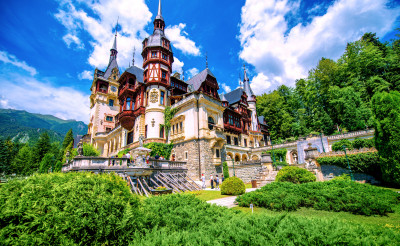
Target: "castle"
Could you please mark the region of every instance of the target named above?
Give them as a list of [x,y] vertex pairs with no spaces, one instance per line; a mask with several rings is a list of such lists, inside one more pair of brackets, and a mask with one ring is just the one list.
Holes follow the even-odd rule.
[[[104,157],[114,156],[120,151],[128,148],[132,149],[139,146],[139,138],[144,136],[144,143],[156,142],[161,143],[173,143],[172,154],[167,159],[187,162],[188,172],[193,178],[203,173],[222,173],[221,163],[226,160],[233,160],[237,162],[260,159],[260,155],[251,155],[251,148],[265,146],[269,134],[263,117],[257,117],[256,108],[256,97],[252,91],[245,69],[244,74],[243,87],[223,95],[218,94],[219,87],[217,79],[208,67],[190,79],[186,81],[178,73],[172,74],[172,65],[174,61],[171,44],[164,32],[165,25],[160,0],[157,15],[154,20],[154,29],[153,34],[143,40],[142,56],[143,60],[142,68],[133,64],[121,74],[117,61],[117,31],[110,52],[109,63],[105,72],[95,69],[91,90],[90,103],[90,121],[88,131],[92,144],[99,149]],[[170,130],[164,128],[165,107],[170,107],[176,111],[171,121]]]

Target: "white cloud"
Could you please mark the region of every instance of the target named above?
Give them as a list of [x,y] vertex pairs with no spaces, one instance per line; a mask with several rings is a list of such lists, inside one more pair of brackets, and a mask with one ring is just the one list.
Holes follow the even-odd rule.
[[199,72],[200,71],[196,68],[192,68],[191,70],[190,68],[187,72],[189,76],[188,79],[189,79],[198,74]]
[[71,46],[71,44],[75,44],[78,49],[82,49],[84,48],[84,44],[81,41],[76,35],[71,35],[73,34],[70,33],[66,34],[63,38],[64,42],[66,43],[68,48],[72,47]]
[[177,72],[181,74],[183,74],[183,70],[184,62],[180,61],[178,58],[174,57],[174,62],[172,66],[173,72],[173,73]]
[[279,81],[279,77],[274,80],[271,81],[267,76],[262,73],[258,73],[252,80],[250,83],[250,85],[253,91],[256,95],[260,95],[264,92],[265,92],[269,89],[270,89],[272,83],[275,82],[275,83]]
[[93,80],[93,71],[86,70],[84,71],[78,75],[79,80],[85,80],[85,79],[89,80]]
[[220,87],[224,90],[225,94],[231,92],[232,91],[231,87],[225,84],[226,83],[222,83],[221,82]]
[[[108,64],[108,60],[110,52],[114,39],[114,32],[118,16],[119,18],[119,23],[117,43],[118,55],[118,65],[126,68],[132,60],[132,52],[134,47],[138,48],[142,46],[141,42],[148,34],[143,30],[151,20],[152,15],[149,10],[144,0],[99,0],[95,1],[69,0],[59,0],[59,7],[55,17],[66,29],[67,33],[63,38],[67,45],[78,42],[79,38],[84,33],[88,34],[92,40],[89,43],[93,49],[88,59],[90,65],[104,69]],[[139,64],[143,61],[140,52],[136,52],[135,59]]]
[[180,50],[185,54],[197,56],[201,55],[200,50],[196,45],[194,41],[190,40],[187,36],[188,36],[188,32],[184,31],[186,24],[180,23],[179,25],[169,26],[165,29],[165,33],[168,38],[172,43],[174,47],[175,48]]
[[335,1],[327,10],[325,15],[312,18],[310,23],[304,25],[299,23],[289,31],[286,15],[295,15],[298,10],[298,2],[291,2],[287,0],[273,0],[269,1],[247,0],[242,9],[239,39],[242,47],[240,58],[253,65],[258,75],[253,80],[253,85],[262,86],[264,81],[264,90],[273,89],[283,83],[290,86],[294,85],[295,80],[306,77],[310,69],[315,66],[322,57],[337,59],[343,53],[347,43],[357,40],[366,32],[375,32],[378,36],[382,36],[393,29],[396,19],[400,14],[399,8],[389,9],[387,6],[388,0],[355,0],[351,1],[343,0]]
[[20,61],[13,55],[9,54],[5,51],[0,51],[0,61],[4,62],[6,64],[10,64],[17,67],[21,68],[26,71],[28,72],[33,76],[37,74],[37,70],[34,68],[28,65],[27,64],[25,61]]
[[2,107],[12,108],[25,110],[32,113],[49,114],[64,119],[74,119],[83,121],[87,123],[89,118],[89,95],[68,87],[58,87],[46,81],[40,81],[31,77],[18,74],[8,74],[6,75],[0,75],[0,82],[2,85],[0,88],[0,103]]

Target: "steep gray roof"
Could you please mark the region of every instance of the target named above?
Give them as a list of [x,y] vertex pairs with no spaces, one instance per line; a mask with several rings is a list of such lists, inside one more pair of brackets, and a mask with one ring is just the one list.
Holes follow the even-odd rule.
[[143,74],[144,70],[141,68],[134,66],[132,66],[125,71],[136,76],[136,80],[143,83],[144,79],[143,78]]
[[105,72],[104,77],[106,79],[108,79],[112,73],[112,71],[115,67],[116,68],[118,69],[118,75],[119,77],[119,72],[117,61],[115,56],[111,56],[113,57],[110,57],[110,61],[108,66]]
[[225,96],[226,95],[222,94],[220,96],[220,100],[223,102],[228,102],[228,101]]
[[259,116],[258,119],[260,124],[264,124],[264,120],[265,120],[264,116]]
[[235,103],[241,100],[241,97],[243,93],[243,89],[242,88],[238,88],[234,90],[229,93],[225,94],[225,96],[227,100],[230,105]]
[[212,72],[207,68],[205,69],[196,75],[186,82],[188,84],[193,86],[193,90],[196,91],[200,88],[201,84],[205,81],[208,75],[212,76],[214,79],[215,77],[212,73]]

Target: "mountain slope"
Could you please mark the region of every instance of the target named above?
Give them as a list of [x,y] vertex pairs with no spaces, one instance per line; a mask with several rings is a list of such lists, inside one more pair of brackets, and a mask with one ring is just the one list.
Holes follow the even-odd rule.
[[63,120],[53,116],[49,115],[34,114],[25,111],[8,109],[0,109],[0,137],[6,138],[11,137],[14,141],[23,142],[35,142],[44,131],[47,131],[52,141],[62,141],[69,129],[73,129],[74,136],[79,135],[83,135],[87,133],[87,125],[81,121],[67,120]]

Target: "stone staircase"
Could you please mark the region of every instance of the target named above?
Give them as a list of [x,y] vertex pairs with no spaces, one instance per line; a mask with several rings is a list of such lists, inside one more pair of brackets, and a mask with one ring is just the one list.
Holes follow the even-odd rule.
[[257,182],[257,187],[259,188],[275,181],[276,176],[278,172],[279,171],[270,171],[265,167],[263,167],[261,173],[260,171],[259,176]]

